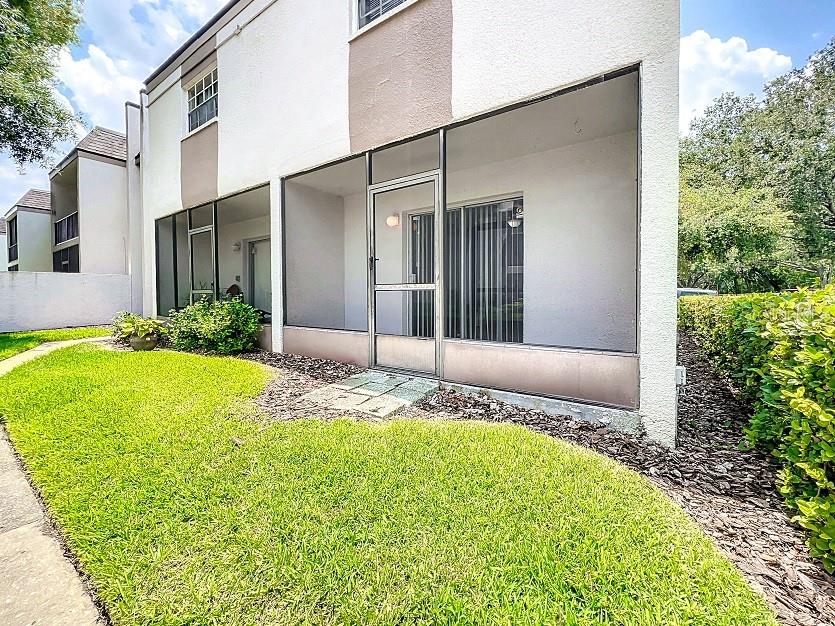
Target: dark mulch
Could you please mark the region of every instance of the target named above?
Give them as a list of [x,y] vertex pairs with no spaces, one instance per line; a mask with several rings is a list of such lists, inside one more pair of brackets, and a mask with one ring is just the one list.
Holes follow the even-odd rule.
[[296,355],[258,351],[241,355],[242,358],[264,364],[277,369],[276,374],[256,401],[260,409],[273,420],[298,419],[308,417],[337,417],[345,412],[328,411],[299,400],[300,397],[322,386],[338,382],[365,370],[356,366],[325,360]]
[[[735,398],[728,385],[698,356],[694,342],[684,335],[679,340],[679,363],[688,367],[688,384],[679,404],[678,448],[671,450],[636,437],[577,420],[513,406],[482,395],[463,394],[445,389],[400,413],[398,417],[465,419],[515,423],[545,434],[582,445],[616,459],[648,477],[701,525],[756,590],[762,593],[786,626],[835,626],[835,579],[808,557],[803,532],[791,523],[774,484],[778,468],[771,457],[755,450],[741,450],[742,430],[748,421],[749,408]],[[358,367],[302,357],[257,353],[243,357],[270,365],[280,370],[259,401],[261,408],[276,419],[319,416],[330,418],[346,412],[326,411],[299,401],[299,397],[319,386],[335,382],[361,371]]]

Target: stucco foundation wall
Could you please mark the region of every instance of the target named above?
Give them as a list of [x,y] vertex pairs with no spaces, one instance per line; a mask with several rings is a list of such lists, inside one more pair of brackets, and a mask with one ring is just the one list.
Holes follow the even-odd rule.
[[0,332],[7,332],[105,324],[109,323],[117,312],[130,309],[130,280],[127,275],[14,272],[0,273]]
[[127,189],[127,173],[125,167],[86,158],[78,158],[79,196],[78,194],[80,246],[80,271],[86,273],[118,274],[127,273],[129,235]]

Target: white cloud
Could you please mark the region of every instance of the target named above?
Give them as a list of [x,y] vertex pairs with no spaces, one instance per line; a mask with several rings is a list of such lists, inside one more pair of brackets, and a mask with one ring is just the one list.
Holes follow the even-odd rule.
[[99,47],[91,44],[87,48],[87,56],[77,60],[72,57],[69,50],[63,50],[59,57],[59,69],[58,76],[71,95],[70,98],[76,111],[80,112],[94,124],[117,130],[124,130],[124,102],[129,101],[136,101],[142,85],[140,80],[132,76],[122,73],[115,62]]
[[750,49],[745,39],[738,37],[732,37],[725,41],[711,36],[703,30],[698,30],[681,39],[680,74],[680,129],[683,134],[687,132],[690,122],[704,110],[716,97],[727,91],[733,91],[741,95],[760,94],[764,83],[792,69],[792,59],[771,48]]
[[23,194],[31,188],[44,189],[49,189],[48,175],[47,171],[34,165],[27,167],[24,173],[20,173],[17,167],[8,155],[0,153],[0,218],[23,196]]

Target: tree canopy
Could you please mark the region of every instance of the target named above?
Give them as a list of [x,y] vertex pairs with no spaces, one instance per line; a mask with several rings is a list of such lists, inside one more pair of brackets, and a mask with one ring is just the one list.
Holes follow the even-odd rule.
[[[835,279],[835,38],[826,47],[812,56],[804,67],[792,71],[766,84],[763,99],[729,93],[723,94],[691,125],[690,132],[681,142],[680,283],[700,279],[701,285],[733,291],[786,288],[815,282],[827,284]],[[722,239],[733,254],[706,256],[705,246],[692,244],[701,228],[721,223],[726,230],[710,239]],[[746,227],[727,230],[728,220]],[[729,212],[725,219],[716,214],[721,208]],[[711,265],[712,272],[694,271]],[[744,252],[754,243],[762,248]],[[736,272],[736,280],[727,280]]]
[[46,163],[51,149],[56,143],[73,137],[75,117],[62,102],[57,90],[55,76],[58,52],[62,47],[76,42],[76,30],[80,21],[80,3],[76,0],[0,0],[0,150],[8,151],[14,160],[21,166],[27,163]]

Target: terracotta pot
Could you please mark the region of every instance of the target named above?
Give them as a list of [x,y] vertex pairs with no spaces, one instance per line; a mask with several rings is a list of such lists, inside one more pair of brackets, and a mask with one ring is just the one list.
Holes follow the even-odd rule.
[[159,339],[156,335],[148,335],[144,337],[132,336],[129,339],[130,346],[135,351],[150,351],[155,349],[158,345]]

